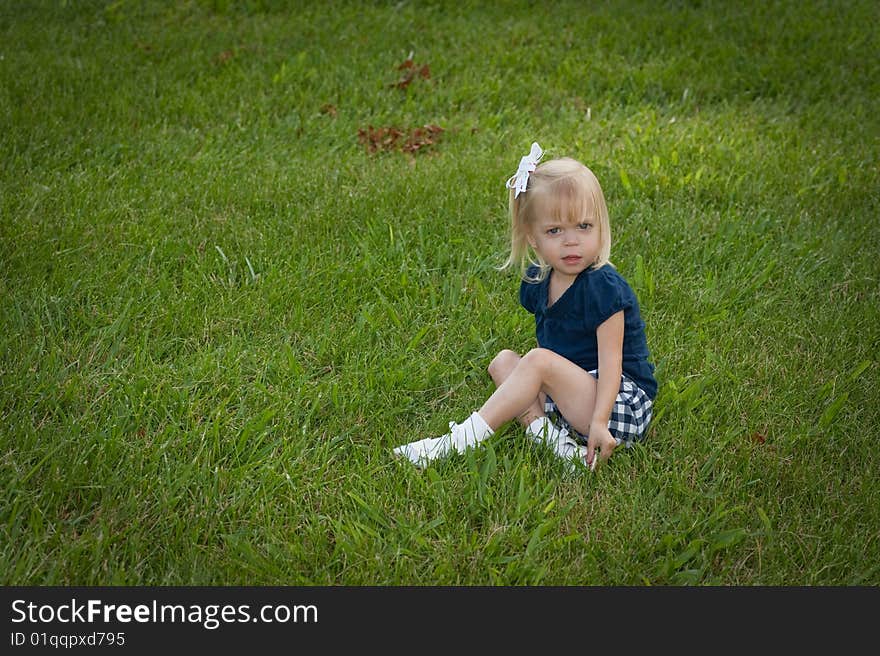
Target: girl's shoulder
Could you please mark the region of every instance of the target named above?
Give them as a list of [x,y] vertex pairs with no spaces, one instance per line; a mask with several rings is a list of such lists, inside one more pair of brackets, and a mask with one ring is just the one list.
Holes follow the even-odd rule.
[[585,271],[583,277],[586,287],[597,292],[605,290],[632,290],[629,284],[611,263],[607,263],[599,268],[592,268]]
[[584,280],[582,290],[585,306],[589,309],[591,317],[600,323],[615,313],[621,310],[629,310],[638,305],[634,292],[625,279],[612,265],[606,264],[601,267],[585,271],[582,276]]
[[536,280],[540,273],[540,268],[536,266],[532,265],[527,270],[521,280],[519,297],[521,305],[533,314],[538,310],[541,305],[541,295],[543,287],[543,280]]

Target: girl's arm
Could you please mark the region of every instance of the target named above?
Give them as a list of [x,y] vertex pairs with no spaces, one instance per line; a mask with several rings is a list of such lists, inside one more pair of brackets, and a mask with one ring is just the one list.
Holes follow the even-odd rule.
[[599,362],[598,370],[599,374],[595,404],[589,434],[586,460],[588,465],[592,465],[596,448],[600,449],[602,461],[608,460],[616,445],[616,441],[608,429],[608,423],[619,390],[622,371],[622,357],[624,330],[624,312],[620,310],[597,327],[598,358]]

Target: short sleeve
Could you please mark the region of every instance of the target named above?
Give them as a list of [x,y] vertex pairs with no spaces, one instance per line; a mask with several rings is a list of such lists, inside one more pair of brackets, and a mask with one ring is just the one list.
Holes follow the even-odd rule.
[[589,294],[588,305],[591,309],[590,313],[592,326],[597,327],[613,315],[622,310],[627,310],[633,306],[633,293],[626,282],[611,266],[607,265],[590,277],[590,284],[587,288]]
[[[532,314],[536,314],[538,307],[538,302],[540,283],[526,281],[522,279],[520,287],[520,303],[526,310]],[[537,267],[530,267],[526,273],[526,278],[532,278],[537,275]]]
[[528,312],[535,314],[537,307],[536,296],[535,292],[538,285],[534,283],[530,283],[523,280],[520,286],[520,291],[519,295],[520,303]]

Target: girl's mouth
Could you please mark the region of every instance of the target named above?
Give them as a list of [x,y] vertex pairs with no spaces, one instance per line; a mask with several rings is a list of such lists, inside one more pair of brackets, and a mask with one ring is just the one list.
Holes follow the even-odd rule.
[[563,261],[568,264],[574,264],[578,262],[582,259],[580,256],[576,255],[569,255],[571,256],[566,256],[562,258]]

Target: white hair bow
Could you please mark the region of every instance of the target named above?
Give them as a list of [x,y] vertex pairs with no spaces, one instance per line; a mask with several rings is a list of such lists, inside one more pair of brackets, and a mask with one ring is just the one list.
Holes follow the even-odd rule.
[[522,192],[526,191],[528,181],[530,173],[536,169],[536,167],[543,155],[543,151],[535,141],[531,146],[531,149],[529,154],[521,158],[519,166],[515,175],[510,177],[506,183],[506,187],[515,190],[515,199]]

